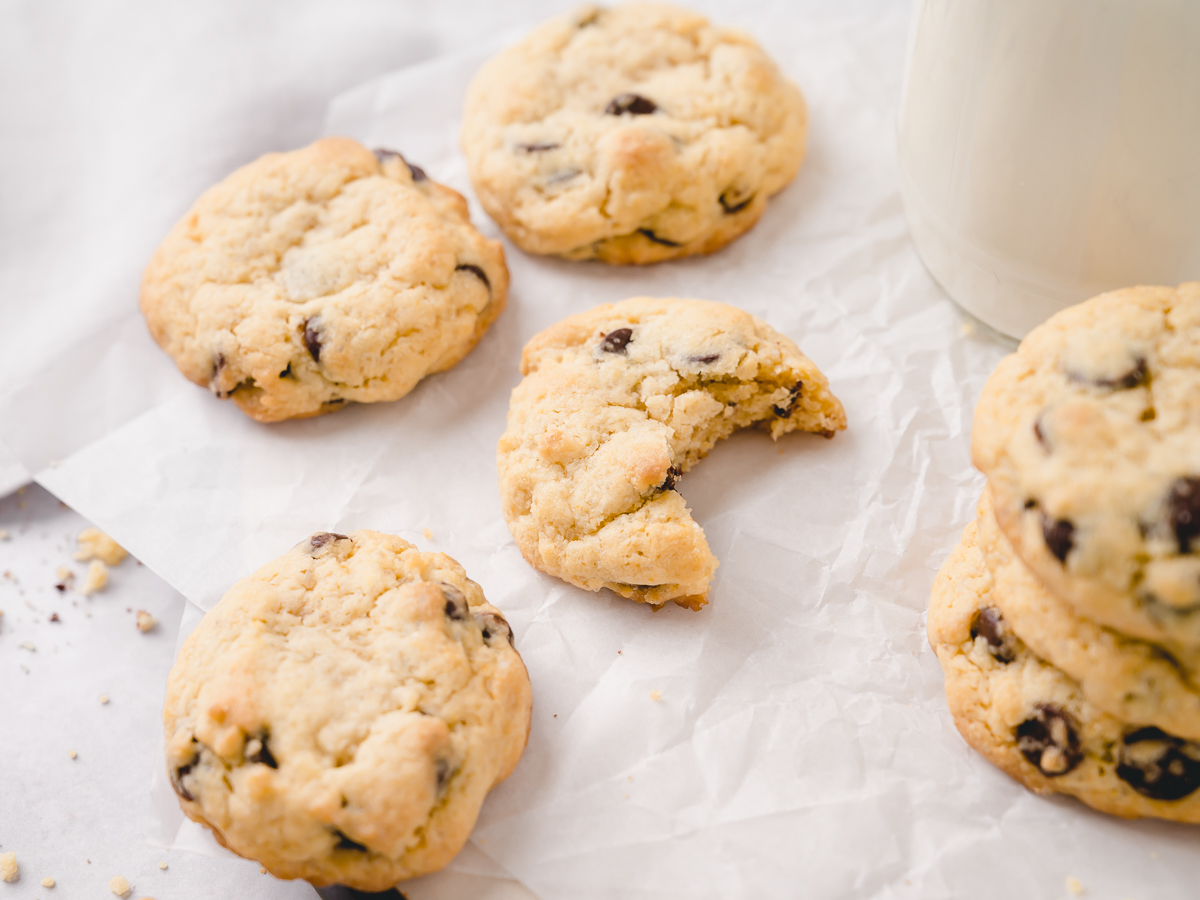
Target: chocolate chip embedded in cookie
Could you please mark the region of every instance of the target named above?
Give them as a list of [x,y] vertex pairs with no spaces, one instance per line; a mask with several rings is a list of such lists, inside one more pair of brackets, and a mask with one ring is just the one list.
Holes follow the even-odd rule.
[[350,403],[394,400],[408,393],[426,375],[452,367],[467,354],[505,306],[508,277],[499,243],[484,239],[471,225],[463,197],[432,180],[394,151],[370,151],[349,139],[327,138],[294,152],[269,154],[240,169],[203,194],[158,248],[144,274],[139,302],[153,336],[190,380],[234,401],[248,415],[265,422],[329,413]]
[[1172,733],[1200,742],[1200,650],[1191,644],[1155,643],[1135,639],[1078,615],[1072,606],[1046,587],[1020,560],[994,518],[989,490],[984,489],[976,521],[980,551],[995,584],[988,596],[989,606],[1002,612],[1005,623],[1032,651],[1077,681],[1090,704],[1123,721],[1135,721],[1158,726]]
[[466,841],[487,792],[511,772],[523,752],[530,723],[530,684],[507,623],[455,561],[443,554],[423,553],[399,538],[368,530],[346,535],[322,532],[304,540],[289,552],[235,585],[186,641],[170,676],[164,713],[169,777],[187,816],[211,828],[223,846],[258,861],[277,876],[374,892],[446,865]]
[[[1068,794],[1104,812],[1126,817],[1150,816],[1184,822],[1200,822],[1200,746],[1144,722],[1128,723],[1108,714],[1090,703],[1080,685],[1061,670],[1036,655],[1002,615],[1003,626],[994,626],[997,585],[980,549],[978,527],[973,521],[935,579],[930,604],[927,635],[944,671],[947,701],[956,726],[969,745],[1002,770],[1034,792]],[[997,656],[994,631],[1006,635],[999,642],[1006,650]]]
[[697,13],[660,3],[631,3],[607,8],[591,6],[554,19],[486,64],[471,83],[465,104],[462,139],[473,185],[485,209],[522,250],[620,264],[643,264],[717,250],[753,226],[773,196],[794,178],[805,153],[807,112],[802,94],[749,35],[713,25]]
[[740,427],[759,426],[775,437],[796,429],[831,436],[846,425],[842,405],[829,391],[826,378],[791,341],[751,315],[723,304],[699,300],[639,297],[570,317],[534,337],[523,350],[521,384],[513,391],[506,430],[498,445],[498,464],[503,511],[522,555],[536,568],[591,591],[607,587],[628,598],[658,606],[670,601],[696,610],[704,604],[717,563],[677,488],[683,475],[719,441]]
[[1025,564],[1081,615],[1140,639],[1200,645],[1200,348],[1200,281],[1177,287],[1137,287],[1105,294],[1061,312],[1030,333],[1016,353],[1002,361],[987,383],[975,412],[973,462],[987,475],[995,500],[995,517]]

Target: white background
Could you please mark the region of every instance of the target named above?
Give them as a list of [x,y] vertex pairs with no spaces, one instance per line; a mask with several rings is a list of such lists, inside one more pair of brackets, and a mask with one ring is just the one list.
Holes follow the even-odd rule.
[[[327,128],[402,149],[437,177],[467,191],[455,142],[459,99],[474,48],[547,13],[552,4],[8,5],[1,10],[0,251],[9,346],[0,359],[0,437],[39,481],[131,548],[148,566],[124,565],[112,589],[51,625],[45,615],[63,602],[50,580],[81,520],[35,490],[0,507],[18,537],[0,545],[0,564],[20,573],[21,586],[0,581],[0,850],[16,849],[26,876],[0,897],[40,898],[43,872],[61,880],[55,896],[97,896],[118,870],[151,897],[312,896],[307,887],[277,883],[248,863],[172,852],[166,876],[144,839],[175,833],[155,817],[158,707],[184,600],[149,570],[204,607],[231,583],[316,528],[380,528],[457,557],[512,622],[535,685],[535,721],[526,760],[487,803],[467,854],[412,896],[474,896],[470,872],[507,872],[541,897],[1059,897],[1073,875],[1097,898],[1191,897],[1200,870],[1190,830],[1159,823],[1120,823],[1063,800],[1035,799],[971,753],[953,731],[922,625],[930,581],[971,512],[981,481],[968,462],[971,408],[985,377],[1007,348],[964,326],[912,253],[897,191],[893,139],[908,16],[902,3],[857,2],[701,4],[714,18],[748,27],[806,90],[812,113],[810,154],[795,184],[776,199],[754,232],[714,257],[635,271],[530,259],[509,247],[512,305],[469,359],[398,401],[264,429],[184,381],[148,338],[134,308],[139,271],[160,237],[202,189],[261,152],[303,145]],[[561,316],[637,292],[705,296],[746,307],[794,338],[824,370],[847,407],[850,429],[836,438],[735,436],[680,483],[721,564],[707,610],[651,610],[539,576],[521,561],[498,513],[493,456],[522,343]],[[138,635],[125,608],[151,608],[164,622],[157,633]],[[388,76],[393,69],[448,53],[469,56]]]

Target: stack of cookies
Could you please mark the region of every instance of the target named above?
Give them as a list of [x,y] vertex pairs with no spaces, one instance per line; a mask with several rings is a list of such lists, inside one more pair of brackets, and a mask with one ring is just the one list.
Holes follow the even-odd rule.
[[957,727],[972,747],[1033,791],[1068,793],[1107,813],[1200,822],[1200,465],[1200,282],[1174,289],[1139,287],[1106,294],[1062,312],[1037,329],[993,372],[977,408],[973,436],[973,461],[989,478],[976,515],[939,574],[933,590],[927,631],[945,671],[947,696]]

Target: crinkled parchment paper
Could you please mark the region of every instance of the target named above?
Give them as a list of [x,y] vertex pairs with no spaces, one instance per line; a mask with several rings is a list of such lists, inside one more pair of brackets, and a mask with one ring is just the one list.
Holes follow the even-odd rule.
[[[753,232],[712,257],[631,270],[531,258],[507,246],[513,284],[510,307],[467,360],[394,403],[354,407],[322,419],[263,426],[197,388],[146,390],[145,410],[108,429],[92,421],[60,466],[40,470],[38,480],[98,524],[202,608],[209,608],[233,582],[315,530],[381,529],[455,556],[510,619],[534,684],[534,723],[524,762],[489,799],[457,872],[508,873],[541,898],[1058,897],[1073,876],[1098,898],[1193,896],[1200,871],[1193,830],[1160,823],[1128,823],[1100,816],[1072,801],[1033,797],[970,751],[955,732],[942,697],[942,675],[923,634],[932,577],[970,517],[982,482],[967,458],[973,404],[988,373],[1008,348],[971,329],[925,272],[911,247],[897,186],[894,129],[907,25],[904,9],[881,3],[875,16],[827,3],[809,18],[781,3],[737,13],[806,91],[811,111],[809,155],[795,183],[774,200]],[[592,595],[533,571],[520,557],[501,518],[493,460],[524,341],[566,315],[635,294],[693,296],[725,301],[755,313],[789,336],[822,367],[848,411],[849,429],[832,440],[793,434],[775,443],[759,432],[734,435],[679,485],[721,563],[705,610],[652,610],[605,593]],[[400,150],[435,177],[470,195],[457,137],[462,91],[482,56],[470,53],[409,68],[343,95],[331,104],[325,130]],[[112,379],[128,358],[141,379],[179,379],[167,359],[152,356],[133,317],[112,328],[111,340],[137,346],[126,357],[110,352]],[[53,449],[26,434],[13,448],[35,470]],[[160,783],[165,833],[178,824],[172,800]],[[495,226],[474,206],[475,222],[495,236]]]

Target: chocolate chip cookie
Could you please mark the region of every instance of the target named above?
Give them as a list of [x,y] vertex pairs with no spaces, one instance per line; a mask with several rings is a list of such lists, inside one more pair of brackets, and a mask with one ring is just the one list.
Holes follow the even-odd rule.
[[153,336],[190,380],[234,401],[247,415],[264,422],[320,415],[350,403],[394,400],[407,394],[426,375],[453,367],[475,345],[505,305],[508,277],[500,244],[484,239],[470,224],[465,200],[389,149],[372,152],[345,138],[326,138],[298,151],[264,155],[204,193],[158,248],[144,274],[139,302]]
[[1090,704],[1120,719],[1153,725],[1185,738],[1200,741],[1200,650],[1185,644],[1156,644],[1131,638],[1077,615],[1070,605],[1044,586],[1018,558],[995,520],[988,490],[981,499],[977,521],[979,546],[994,583],[992,594],[994,606],[1011,628],[1033,652],[1073,678]]
[[976,466],[987,475],[994,494],[996,519],[1022,559],[1051,589],[1069,601],[1081,615],[1148,641],[1200,644],[1200,282],[1177,287],[1135,287],[1100,296],[1059,313],[1031,333],[990,377],[976,410],[972,452]]
[[399,538],[368,530],[345,535],[319,532],[235,585],[188,638],[170,675],[164,713],[169,774],[186,815],[210,828],[223,846],[261,863],[276,876],[375,891],[444,866],[465,843],[487,792],[513,770],[526,744],[531,712],[530,682],[506,621],[453,559],[441,553],[423,553]]
[[794,179],[805,153],[807,114],[803,95],[751,37],[740,31],[713,25],[696,13],[662,3],[631,3],[608,8],[589,6],[550,21],[485,65],[472,82],[465,103],[462,138],[472,183],[483,206],[517,245],[528,252],[620,264],[642,264],[715,251],[755,225],[772,196]]
[[1125,817],[1149,816],[1184,822],[1200,822],[1200,746],[1150,725],[1126,723],[1095,708],[1068,675],[1036,656],[1012,631],[992,601],[992,578],[977,545],[976,523],[971,523],[934,582],[928,621],[928,636],[945,672],[947,699],[958,730],[971,746],[1012,777],[1036,793],[1067,793],[1102,811]]
[[536,568],[591,591],[608,588],[628,598],[658,606],[670,601],[696,610],[703,606],[717,562],[678,489],[679,479],[720,440],[739,428],[757,425],[776,437],[796,429],[831,436],[846,424],[842,404],[829,392],[827,379],[793,342],[754,316],[726,305],[702,300],[636,297],[570,317],[535,336],[524,348],[520,369],[525,378],[512,392],[507,429],[497,447],[500,490],[505,518],[524,557]]

